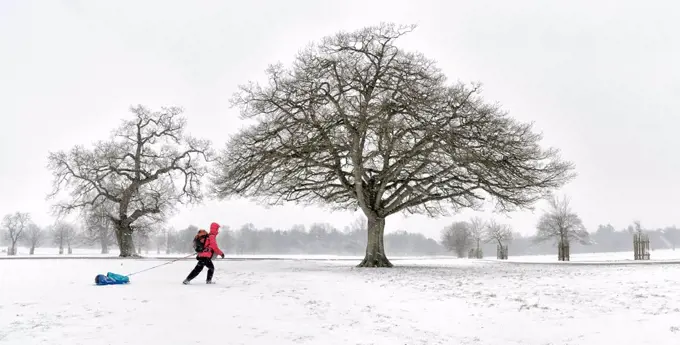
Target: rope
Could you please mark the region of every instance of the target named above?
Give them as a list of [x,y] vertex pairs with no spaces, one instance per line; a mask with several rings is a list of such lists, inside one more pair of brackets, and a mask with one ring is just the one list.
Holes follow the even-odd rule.
[[188,258],[195,255],[195,252],[194,254],[190,254],[184,257],[178,258],[162,264],[158,265],[139,271],[131,273],[128,274],[127,277],[147,271],[166,265],[171,264],[177,261]]

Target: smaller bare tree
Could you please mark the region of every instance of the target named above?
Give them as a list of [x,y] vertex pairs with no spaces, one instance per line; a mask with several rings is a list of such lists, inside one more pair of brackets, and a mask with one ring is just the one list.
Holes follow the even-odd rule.
[[157,254],[161,254],[161,248],[166,244],[167,238],[167,233],[168,231],[166,227],[164,227],[159,231],[158,231],[154,237],[154,243],[156,247],[157,253]]
[[102,254],[109,254],[110,246],[116,241],[114,224],[112,220],[113,216],[111,216],[108,210],[102,205],[97,206],[99,207],[85,209],[82,214],[85,228],[83,233],[84,239],[89,245],[99,242]]
[[509,225],[499,223],[492,219],[488,224],[485,229],[484,238],[485,243],[496,242],[497,244],[497,258],[503,260],[508,258],[508,244],[513,238],[512,230]]
[[347,228],[348,233],[349,232],[353,232],[366,231],[367,227],[367,221],[365,217],[363,216],[358,216],[351,222]]
[[[553,239],[560,248],[568,248],[571,242],[575,242],[586,245],[590,243],[589,235],[579,216],[571,209],[569,200],[566,196],[560,199],[554,195],[552,198],[548,199],[549,203],[549,210],[544,213],[539,220],[537,227],[537,232],[534,241],[538,243]],[[569,255],[567,252],[564,257],[560,256],[560,260],[569,260]]]
[[81,234],[79,229],[76,225],[72,224],[71,225],[68,229],[65,234],[65,238],[67,246],[67,253],[72,255],[73,251],[73,247],[79,239]]
[[165,252],[166,254],[170,254],[173,252],[173,248],[176,246],[177,236],[177,230],[174,228],[168,228],[165,234],[166,239],[165,244],[166,249]]
[[18,212],[14,213],[5,215],[3,219],[2,226],[5,230],[6,237],[9,242],[8,255],[12,256],[17,254],[17,242],[25,236],[25,231],[28,227],[31,221],[30,213]]
[[63,254],[64,252],[64,245],[65,241],[63,235],[63,230],[60,223],[56,221],[56,223],[50,226],[50,231],[53,242],[53,244],[58,246],[59,254]]
[[44,238],[44,232],[42,228],[33,223],[29,223],[27,230],[27,239],[29,246],[30,244],[30,249],[29,254],[34,256],[35,249],[41,245]]
[[137,254],[141,256],[143,248],[148,254],[149,245],[152,240],[161,230],[164,225],[164,218],[160,215],[149,215],[139,219],[138,222],[133,225],[133,240],[136,245]]
[[473,217],[470,222],[470,234],[471,240],[474,245],[474,257],[478,258],[482,258],[481,242],[483,241],[484,231],[486,225],[484,221],[479,217]]
[[486,227],[484,237],[485,243],[496,242],[500,247],[504,244],[513,240],[513,236],[512,231],[509,225],[497,223],[496,220],[491,220]]
[[461,258],[465,257],[466,252],[473,242],[469,223],[465,222],[456,222],[442,230],[441,243],[447,250],[455,252],[458,257]]
[[64,254],[64,246],[67,246],[68,254],[72,254],[72,245],[75,239],[77,234],[77,230],[75,226],[71,223],[59,220],[53,225],[52,229],[54,244],[58,246],[59,250],[59,254]]

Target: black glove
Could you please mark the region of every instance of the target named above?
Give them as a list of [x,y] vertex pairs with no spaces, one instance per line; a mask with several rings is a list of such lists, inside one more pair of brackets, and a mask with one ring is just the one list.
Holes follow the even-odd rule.
[[221,255],[220,255],[223,260],[225,256],[223,252]]

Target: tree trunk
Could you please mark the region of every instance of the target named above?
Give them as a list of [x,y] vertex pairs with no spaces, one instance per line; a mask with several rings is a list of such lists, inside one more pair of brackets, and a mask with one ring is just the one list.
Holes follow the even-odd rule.
[[64,250],[63,243],[60,243],[59,246],[59,253],[60,255],[64,253]]
[[116,227],[116,235],[120,252],[120,257],[140,257],[136,252],[133,241],[132,230],[129,226],[123,226],[119,224]]
[[72,254],[73,252],[72,253],[72,248],[70,244],[68,244],[68,254]]
[[34,255],[35,250],[35,246],[33,243],[30,249],[29,254],[30,255]]
[[558,245],[558,261],[570,261],[570,248],[569,241],[563,237],[562,237]]
[[384,248],[384,235],[385,219],[372,216],[368,216],[367,234],[368,238],[364,260],[356,267],[393,267],[393,266],[386,256]]
[[8,256],[15,256],[17,253],[16,242],[12,241],[11,245],[8,251]]
[[107,231],[101,231],[100,234],[101,254],[108,254],[109,252],[109,239]]

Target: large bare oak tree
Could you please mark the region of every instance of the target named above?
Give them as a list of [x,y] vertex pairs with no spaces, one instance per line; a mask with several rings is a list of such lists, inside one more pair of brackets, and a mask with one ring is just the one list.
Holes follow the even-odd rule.
[[277,63],[266,70],[268,81],[264,86],[254,83],[242,86],[234,99],[243,119],[254,120],[255,124],[241,131],[231,138],[219,161],[214,183],[216,195],[225,198],[231,196],[250,197],[271,205],[287,202],[306,204],[321,203],[336,209],[361,209],[367,218],[368,238],[365,256],[359,267],[392,267],[385,254],[383,238],[386,218],[394,213],[424,213],[431,216],[446,215],[452,210],[465,207],[478,207],[487,197],[494,197],[501,210],[529,206],[552,189],[560,187],[572,177],[572,164],[560,160],[557,150],[540,148],[540,135],[533,132],[531,125],[515,121],[496,105],[483,101],[478,87],[449,82],[433,61],[416,52],[405,51],[396,45],[397,40],[415,27],[382,24],[352,32],[340,32],[302,50],[288,69]]
[[183,110],[177,107],[163,108],[158,111],[152,111],[142,106],[132,107],[133,118],[124,121],[113,133],[109,140],[97,142],[91,150],[77,145],[69,152],[54,152],[49,154],[49,166],[54,176],[54,190],[50,197],[55,197],[63,188],[70,191],[70,199],[55,206],[59,211],[67,213],[73,210],[101,207],[114,210],[110,216],[115,229],[121,257],[136,256],[133,240],[134,223],[143,217],[166,215],[173,210],[176,203],[196,203],[202,201],[201,179],[207,171],[206,162],[211,160],[210,141],[197,139],[185,134],[186,121],[181,115]]

